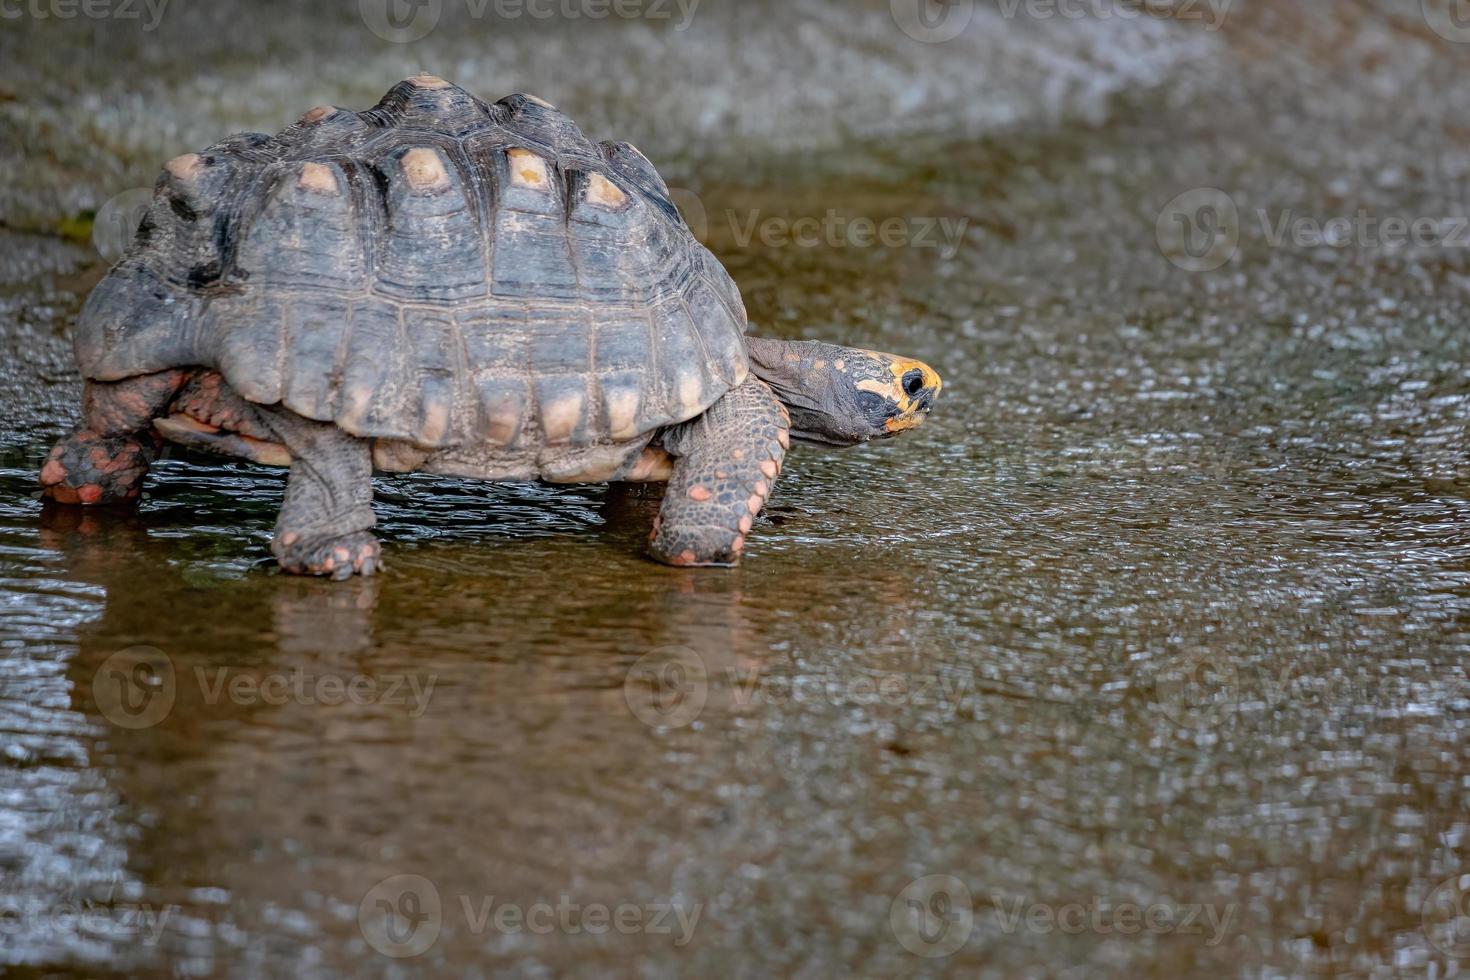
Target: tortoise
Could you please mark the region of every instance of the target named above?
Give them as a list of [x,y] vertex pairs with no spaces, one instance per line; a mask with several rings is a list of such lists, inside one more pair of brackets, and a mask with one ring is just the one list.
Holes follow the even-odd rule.
[[648,551],[654,559],[677,566],[735,566],[782,465],[791,437],[844,447],[906,431],[923,422],[942,386],[936,372],[916,359],[816,342],[751,337],[740,292],[722,265],[690,232],[651,161],[628,142],[592,143],[567,116],[534,95],[516,94],[491,105],[445,80],[424,73],[396,84],[372,110],[315,107],[278,135],[241,134],[167,162],[132,245],[85,302],[75,330],[75,355],[85,382],[81,424],[52,450],[39,475],[45,497],[64,505],[134,502],[165,441],[290,469],[271,551],[284,571],[345,578],[383,567],[371,506],[373,473],[419,471],[488,481],[668,482]]

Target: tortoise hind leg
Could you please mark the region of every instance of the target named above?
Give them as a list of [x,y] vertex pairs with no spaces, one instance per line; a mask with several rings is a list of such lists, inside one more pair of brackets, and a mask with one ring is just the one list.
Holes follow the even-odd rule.
[[679,566],[732,566],[738,564],[745,545],[745,537],[766,500],[779,470],[789,441],[789,415],[769,387],[752,375],[741,385],[727,393],[702,415],[671,429],[663,435],[663,445],[675,461],[649,550],[652,557],[664,563]]
[[89,505],[128,503],[138,500],[148,468],[158,457],[161,442],[151,428],[153,420],[163,413],[191,372],[183,370],[171,370],[114,382],[87,381],[83,401],[82,424],[53,448],[38,477],[45,497],[58,503]]
[[272,550],[283,570],[293,574],[326,575],[343,580],[357,573],[368,577],[382,568],[380,545],[371,532],[376,523],[372,508],[372,464],[370,444],[332,425],[308,420],[286,409],[255,407],[262,426],[290,452],[292,460],[283,506],[279,516]]

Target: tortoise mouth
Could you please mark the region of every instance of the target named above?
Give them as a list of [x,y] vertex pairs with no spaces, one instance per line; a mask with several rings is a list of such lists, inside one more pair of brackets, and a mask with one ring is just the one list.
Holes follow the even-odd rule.
[[860,444],[865,439],[840,439],[823,433],[793,428],[789,433],[792,440],[811,445],[817,445],[833,447],[848,447]]
[[[810,445],[845,448],[861,445],[868,442],[886,440],[898,435],[901,429],[872,432],[861,436],[839,437],[826,433],[792,428],[789,433],[792,440]],[[920,423],[916,421],[909,424],[908,429]]]

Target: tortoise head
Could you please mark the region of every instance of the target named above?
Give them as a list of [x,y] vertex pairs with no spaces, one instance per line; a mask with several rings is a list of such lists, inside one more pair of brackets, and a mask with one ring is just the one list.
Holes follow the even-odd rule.
[[790,412],[793,438],[843,447],[891,436],[920,425],[929,413],[943,385],[936,371],[918,360],[895,355],[813,341],[793,342],[746,336],[752,373],[771,387]]

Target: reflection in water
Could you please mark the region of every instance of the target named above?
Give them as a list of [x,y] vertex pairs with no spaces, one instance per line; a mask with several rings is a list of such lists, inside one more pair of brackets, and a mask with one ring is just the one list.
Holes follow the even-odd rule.
[[[677,128],[734,125],[771,143],[713,140],[682,153],[728,157],[699,186],[712,246],[730,263],[762,332],[901,350],[937,365],[948,381],[940,410],[912,439],[841,453],[796,447],[743,569],[715,574],[661,568],[640,558],[660,492],[651,488],[489,487],[416,476],[377,483],[389,574],[345,586],[279,577],[267,558],[281,475],[194,456],[167,459],[137,515],[44,511],[31,494],[39,457],[76,405],[64,345],[77,282],[46,299],[33,271],[6,278],[1,396],[11,419],[0,476],[0,900],[41,909],[16,930],[0,915],[0,960],[90,976],[100,971],[240,975],[728,975],[940,974],[1181,976],[1238,973],[1449,974],[1470,843],[1466,725],[1470,712],[1470,377],[1463,324],[1465,255],[1451,251],[1273,247],[1254,214],[1461,214],[1467,149],[1454,113],[1466,55],[1363,3],[1335,19],[1289,3],[1241,7],[1218,34],[1183,33],[1163,19],[1105,26],[1158,44],[1111,48],[1095,79],[1030,32],[983,20],[995,101],[903,116],[893,132],[935,132],[957,117],[971,126],[940,138],[872,139],[893,84],[883,59],[914,57],[914,107],[955,71],[941,49],[864,45],[850,107],[874,118],[843,153],[781,158],[783,119],[678,118]],[[750,220],[826,214],[969,217],[959,250],[770,246],[737,234]],[[1156,219],[1170,198],[1197,186],[1227,187],[1245,218],[1237,257],[1215,274],[1187,274],[1160,255]],[[597,933],[579,911],[542,933],[495,916],[541,904],[698,911],[687,943],[649,923]],[[954,878],[970,892],[970,931],[947,958],[915,958],[945,942],[942,915],[895,931],[895,899],[947,914],[927,879]],[[660,118],[641,96],[671,88],[629,69],[613,94],[571,96],[611,119]],[[493,90],[513,85],[511,62],[453,53],[476,36],[444,31],[425,42]],[[650,36],[628,24],[597,39],[598,57],[541,61],[641,65]],[[276,78],[253,63],[238,85],[257,108],[314,76],[337,99],[328,70]],[[784,12],[767,24],[713,22],[698,44],[755,43],[790,26]],[[408,938],[431,917],[438,934],[419,958],[394,960],[376,946],[389,927]],[[1106,116],[1107,127],[1056,126],[1039,101]],[[1156,910],[1153,928],[1115,929],[1123,907]],[[1165,87],[1117,98],[1121,77],[1163,79]],[[128,913],[168,912],[158,943]],[[997,136],[978,122],[1005,108],[1014,124]],[[69,900],[110,910],[88,918],[55,911]],[[869,31],[876,3],[847,26]]]

